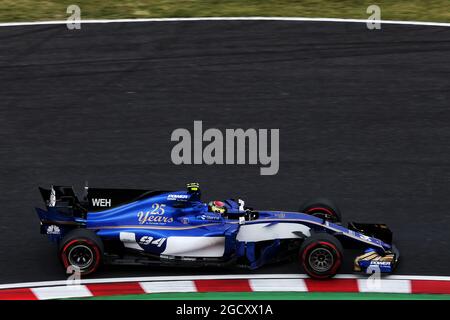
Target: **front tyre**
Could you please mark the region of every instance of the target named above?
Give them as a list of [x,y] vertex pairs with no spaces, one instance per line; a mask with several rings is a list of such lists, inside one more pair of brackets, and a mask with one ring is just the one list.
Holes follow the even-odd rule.
[[342,263],[343,257],[343,249],[341,244],[337,238],[329,234],[323,233],[314,233],[302,243],[299,253],[299,260],[305,271],[309,276],[315,279],[325,279],[330,278],[337,274]]
[[300,212],[324,219],[333,223],[340,223],[342,220],[342,216],[340,211],[337,205],[330,200],[325,198],[315,198],[311,199],[303,204],[300,209]]
[[65,236],[60,243],[59,254],[64,267],[67,271],[70,266],[72,266],[77,269],[83,275],[87,275],[96,271],[99,267],[102,261],[103,251],[103,245],[101,239],[92,231],[84,229],[74,229]]

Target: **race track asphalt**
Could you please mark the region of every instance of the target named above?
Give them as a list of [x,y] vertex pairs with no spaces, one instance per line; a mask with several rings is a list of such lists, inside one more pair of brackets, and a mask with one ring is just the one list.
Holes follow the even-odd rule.
[[[201,183],[205,200],[240,196],[254,208],[296,210],[308,197],[321,195],[334,199],[340,206],[346,221],[385,222],[390,226],[402,255],[397,274],[450,275],[450,28],[438,27],[382,25],[382,30],[368,30],[364,24],[344,23],[245,21],[91,24],[70,32],[64,25],[0,27],[0,283],[64,279],[65,275],[57,260],[54,246],[39,234],[39,222],[32,207],[43,205],[37,187],[53,184],[82,186],[87,179],[90,186],[183,189],[186,182],[197,181]],[[280,169],[276,176],[260,176],[258,165],[175,165],[171,163],[171,132],[177,128],[192,129],[194,120],[202,120],[205,128],[280,128]],[[180,269],[129,267],[108,267],[98,273],[97,277],[246,272],[222,269]],[[263,267],[259,273],[298,273],[294,264]]]

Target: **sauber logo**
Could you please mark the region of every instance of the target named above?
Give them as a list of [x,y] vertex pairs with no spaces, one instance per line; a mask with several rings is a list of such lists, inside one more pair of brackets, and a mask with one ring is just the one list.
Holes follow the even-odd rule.
[[110,207],[111,205],[111,199],[100,199],[102,198],[97,199],[93,198],[92,201],[92,205],[98,207]]
[[371,238],[367,236],[362,234],[358,234],[359,237],[364,240],[372,242],[372,239]]
[[203,216],[202,214],[199,218],[202,220],[220,220],[220,216],[208,215],[203,214]]

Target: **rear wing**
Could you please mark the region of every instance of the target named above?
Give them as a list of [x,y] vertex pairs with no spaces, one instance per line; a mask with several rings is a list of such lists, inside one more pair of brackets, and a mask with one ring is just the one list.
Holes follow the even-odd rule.
[[170,191],[165,191],[137,189],[122,189],[100,188],[89,188],[87,195],[87,208],[89,212],[101,211],[117,207],[124,204],[129,203],[160,194],[165,193]]
[[40,233],[47,234],[52,241],[58,241],[68,232],[74,228],[82,228],[86,226],[87,213],[90,212],[102,211],[141,199],[168,192],[169,191],[158,191],[131,189],[121,189],[85,188],[83,194],[78,197],[72,186],[51,186],[50,189],[39,187],[39,191],[47,209],[35,208],[40,220]]
[[49,189],[39,187],[41,195],[47,208],[56,208],[63,211],[67,209],[71,210],[75,209],[74,215],[78,217],[82,213],[101,211],[109,209],[128,203],[160,194],[170,192],[170,191],[151,190],[139,189],[124,189],[102,188],[91,188],[85,187],[83,195],[80,197],[77,196],[72,186],[53,186]]
[[52,186],[51,189],[47,189],[40,187],[39,188],[42,197],[47,207],[54,207],[58,204],[63,204],[60,202],[71,202],[73,201],[80,202],[71,186]]

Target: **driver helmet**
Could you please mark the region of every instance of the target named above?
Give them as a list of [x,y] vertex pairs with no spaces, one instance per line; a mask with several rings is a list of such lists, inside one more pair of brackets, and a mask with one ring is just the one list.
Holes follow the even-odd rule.
[[221,201],[212,201],[208,203],[208,211],[221,214],[224,214],[226,211],[225,203]]

